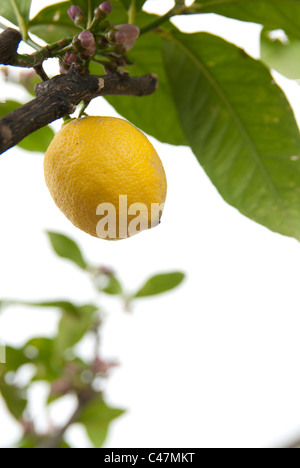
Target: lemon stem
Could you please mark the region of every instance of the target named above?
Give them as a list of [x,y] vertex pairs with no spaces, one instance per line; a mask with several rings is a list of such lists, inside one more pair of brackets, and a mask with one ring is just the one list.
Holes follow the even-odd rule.
[[28,32],[26,24],[19,9],[15,0],[10,0],[17,19],[18,24],[22,35],[24,41],[25,40],[26,41],[28,37]]
[[89,103],[84,103],[84,101],[81,105],[81,107],[79,113],[78,118],[81,118],[85,113],[86,108],[87,108]]
[[136,9],[136,0],[132,0],[128,12],[128,21],[130,24],[134,24],[135,23]]
[[171,9],[164,15],[159,17],[155,20],[146,25],[140,29],[140,33],[141,35],[145,33],[153,30],[156,29],[171,18],[178,15],[182,15],[195,14],[199,12],[200,14],[202,6],[203,5],[196,5],[192,4],[190,7],[184,6],[181,2],[177,2],[175,6]]
[[88,14],[87,29],[90,29],[92,24],[93,17],[92,12],[92,4],[91,0],[88,0]]

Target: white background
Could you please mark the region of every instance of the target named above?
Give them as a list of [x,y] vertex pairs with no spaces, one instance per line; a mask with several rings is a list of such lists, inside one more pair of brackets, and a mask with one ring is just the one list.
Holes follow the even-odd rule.
[[[92,238],[73,227],[55,206],[43,181],[43,156],[12,149],[0,157],[0,263],[0,298],[16,298],[32,300],[66,298],[82,303],[93,301],[96,296],[86,277],[71,264],[55,257],[50,248],[44,231],[50,229],[68,234],[80,244],[90,262],[114,267],[128,290],[136,290],[150,274],[165,271],[180,270],[188,274],[185,283],[176,291],[156,298],[137,301],[132,315],[124,313],[119,302],[113,299],[100,299],[107,311],[102,340],[102,352],[105,357],[117,359],[121,365],[112,374],[105,386],[106,399],[110,404],[127,409],[127,413],[112,425],[105,447],[262,447],[283,445],[300,434],[300,391],[299,358],[300,300],[299,293],[300,249],[297,241],[273,233],[249,220],[223,201],[188,148],[164,145],[152,140],[165,165],[168,181],[168,197],[162,224],[157,228],[125,241],[111,243]],[[25,309],[18,307],[9,309],[0,316],[0,338],[10,344],[21,344],[31,337],[42,335],[50,336],[55,332],[58,316],[55,311]],[[177,18],[175,22],[184,31],[207,31],[222,36],[244,48],[252,56],[259,57],[259,26],[210,15]],[[68,399],[62,404],[55,404],[48,415],[41,414],[40,406],[46,393],[45,385],[37,385],[32,395],[32,405],[42,431],[49,416],[58,423],[64,420],[72,409],[73,401]],[[0,403],[0,446],[11,446],[20,432]],[[300,116],[300,87],[276,74],[275,78],[285,90],[299,120]],[[90,446],[83,430],[77,426],[69,430],[68,439],[76,447]],[[89,108],[89,114],[117,115],[100,97]],[[1,98],[27,98],[14,86],[1,84]],[[148,11],[164,12],[172,6],[173,1],[147,2]],[[52,1],[33,1],[33,14]],[[87,340],[81,347],[81,352],[89,355],[91,344]]]

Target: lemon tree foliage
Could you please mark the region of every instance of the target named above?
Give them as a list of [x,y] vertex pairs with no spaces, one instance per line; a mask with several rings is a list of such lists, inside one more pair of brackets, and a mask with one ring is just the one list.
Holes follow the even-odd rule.
[[[28,398],[32,387],[36,382],[48,382],[48,395],[45,405],[49,408],[59,400],[67,395],[76,396],[78,405],[67,427],[80,423],[85,429],[93,445],[98,448],[104,444],[111,421],[123,415],[124,409],[114,408],[106,403],[103,391],[97,390],[96,383],[105,379],[116,364],[103,359],[97,346],[94,358],[88,359],[81,358],[77,351],[77,346],[86,336],[98,343],[100,327],[104,317],[101,305],[97,303],[78,304],[69,300],[27,301],[5,299],[0,301],[3,310],[24,307],[24,314],[27,308],[36,308],[42,314],[44,309],[51,309],[59,315],[57,333],[51,337],[39,336],[31,339],[20,347],[6,346],[6,363],[0,363],[0,394],[10,414],[20,425],[24,433],[20,440],[14,445],[19,448],[70,448],[64,434],[54,432],[42,433],[36,430],[30,411]],[[112,295],[126,303],[126,308],[138,298],[159,294],[173,288],[182,281],[184,275],[177,272],[159,275],[147,280],[139,295],[129,293],[116,277],[115,273],[108,267],[90,264],[85,260],[80,248],[73,239],[59,233],[51,231],[46,234],[55,254],[62,258],[69,260],[82,271],[83,270],[102,297],[102,294]],[[29,381],[20,383],[17,378],[18,374],[30,364],[32,371]]]
[[[297,189],[300,185],[300,159],[299,130],[284,95],[264,66],[248,56],[240,49],[219,38],[203,33],[188,35],[175,30],[166,35],[164,57],[175,100],[185,134],[196,156],[224,198],[247,216],[275,231],[294,237],[300,237],[300,218],[299,214],[300,194]],[[187,91],[183,94],[179,92],[182,87]],[[196,101],[198,106],[192,105]]]
[[58,256],[68,259],[73,262],[82,269],[86,269],[88,265],[84,259],[82,254],[79,248],[76,243],[65,235],[49,231],[48,235],[53,248]]
[[171,290],[175,288],[181,284],[185,277],[183,273],[179,272],[174,272],[170,273],[167,273],[156,275],[148,279],[146,283],[135,293],[134,297],[139,298],[151,296],[163,293]]
[[81,414],[78,421],[80,423],[84,426],[89,437],[92,442],[96,448],[100,448],[102,446],[106,439],[110,423],[115,419],[121,416],[124,414],[124,410],[112,408],[105,403],[101,396],[92,402],[87,405],[84,410]]

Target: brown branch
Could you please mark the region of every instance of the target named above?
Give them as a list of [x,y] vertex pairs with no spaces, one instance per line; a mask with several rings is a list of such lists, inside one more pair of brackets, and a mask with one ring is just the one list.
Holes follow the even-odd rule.
[[12,28],[8,28],[0,34],[0,40],[1,44],[0,53],[0,63],[6,65],[10,65],[14,63],[18,54],[17,55],[17,50],[22,37],[19,31]]
[[38,83],[35,90],[36,98],[0,119],[0,154],[19,143],[24,138],[35,131],[62,117],[75,111],[77,105],[82,101],[88,102],[98,96],[114,95],[133,96],[143,96],[151,94],[157,89],[158,83],[156,75],[147,75],[139,77],[131,77],[117,73],[103,76],[91,76],[93,75],[80,76],[76,70],[66,75],[59,75],[45,82]]

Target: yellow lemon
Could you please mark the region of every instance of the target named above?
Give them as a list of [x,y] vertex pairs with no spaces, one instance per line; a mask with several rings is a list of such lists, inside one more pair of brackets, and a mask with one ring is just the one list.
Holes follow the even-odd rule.
[[141,231],[155,226],[159,223],[166,196],[167,184],[164,169],[157,152],[144,134],[131,124],[120,118],[91,116],[70,121],[56,135],[47,150],[44,162],[45,181],[55,202],[60,209],[75,226],[93,236],[111,240],[115,240],[129,237]]

